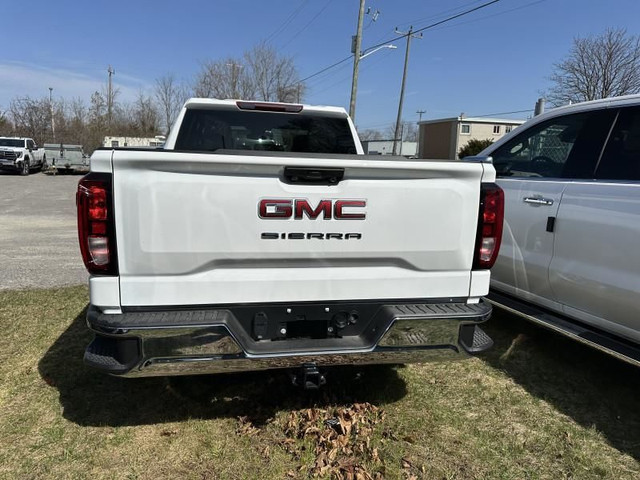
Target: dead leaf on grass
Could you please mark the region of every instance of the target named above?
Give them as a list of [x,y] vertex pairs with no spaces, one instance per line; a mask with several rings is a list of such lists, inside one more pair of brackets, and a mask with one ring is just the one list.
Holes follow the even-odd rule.
[[[377,407],[368,403],[359,403],[329,410],[310,408],[290,412],[283,428],[286,439],[279,443],[281,447],[297,458],[301,458],[300,452],[307,447],[310,440],[315,459],[309,474],[313,477],[325,476],[330,473],[331,478],[341,480],[374,480],[373,476],[364,468],[363,462],[368,459],[374,459],[377,463],[381,463],[379,451],[373,447],[371,438],[376,427],[384,417],[384,412]],[[305,443],[299,444],[303,438]]]
[[528,338],[524,333],[520,333],[513,339],[510,345],[506,351],[500,356],[500,361],[505,361],[514,353],[515,349],[525,342]]
[[236,434],[243,436],[247,436],[251,437],[256,435],[260,433],[260,430],[253,425],[246,416],[238,417],[238,426],[236,430]]

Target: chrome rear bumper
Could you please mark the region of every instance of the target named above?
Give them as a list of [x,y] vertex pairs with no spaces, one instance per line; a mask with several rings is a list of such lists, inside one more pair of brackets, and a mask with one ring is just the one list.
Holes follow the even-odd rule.
[[491,313],[491,304],[483,302],[476,304],[455,303],[375,305],[375,313],[357,336],[314,339],[302,339],[256,340],[243,328],[232,309],[216,309],[193,311],[133,312],[116,315],[106,315],[91,307],[87,315],[88,325],[97,335],[85,352],[85,362],[91,366],[112,374],[129,377],[224,373],[296,367],[311,363],[320,366],[395,363],[412,363],[460,358],[485,350],[492,345],[492,340],[476,325],[487,320]]

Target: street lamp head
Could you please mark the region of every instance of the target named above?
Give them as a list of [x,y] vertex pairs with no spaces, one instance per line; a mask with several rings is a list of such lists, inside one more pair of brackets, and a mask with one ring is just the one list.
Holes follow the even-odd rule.
[[361,60],[366,57],[384,48],[394,49],[398,48],[394,45],[390,44],[384,44],[367,52],[362,54],[359,58]]

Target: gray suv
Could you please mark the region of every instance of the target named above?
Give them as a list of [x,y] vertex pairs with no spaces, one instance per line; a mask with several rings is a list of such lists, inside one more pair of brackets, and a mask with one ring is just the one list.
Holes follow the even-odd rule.
[[493,303],[636,365],[640,366],[640,250],[640,94],[582,103],[555,109],[534,118],[483,151],[480,156],[491,156],[497,172],[497,182],[505,193],[505,218],[500,254],[492,270],[490,299]]

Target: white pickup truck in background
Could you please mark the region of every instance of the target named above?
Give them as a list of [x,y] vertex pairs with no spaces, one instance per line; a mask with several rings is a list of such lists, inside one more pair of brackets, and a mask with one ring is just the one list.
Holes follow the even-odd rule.
[[46,156],[44,148],[38,148],[33,139],[22,137],[0,137],[0,169],[5,170],[17,171],[22,175],[28,175],[32,169],[43,169],[46,165]]
[[502,226],[502,190],[495,185],[495,170],[489,162],[409,161],[402,157],[365,156],[352,123],[343,108],[225,100],[192,99],[186,103],[163,149],[98,149],[91,158],[91,172],[79,182],[77,197],[80,246],[90,277],[91,304],[86,318],[96,337],[85,352],[85,362],[106,372],[130,377],[223,372],[300,367],[300,384],[313,387],[325,382],[319,367],[328,365],[418,362],[481,352],[493,344],[477,325],[490,317],[491,307],[480,298],[489,292],[490,268],[498,252]]

